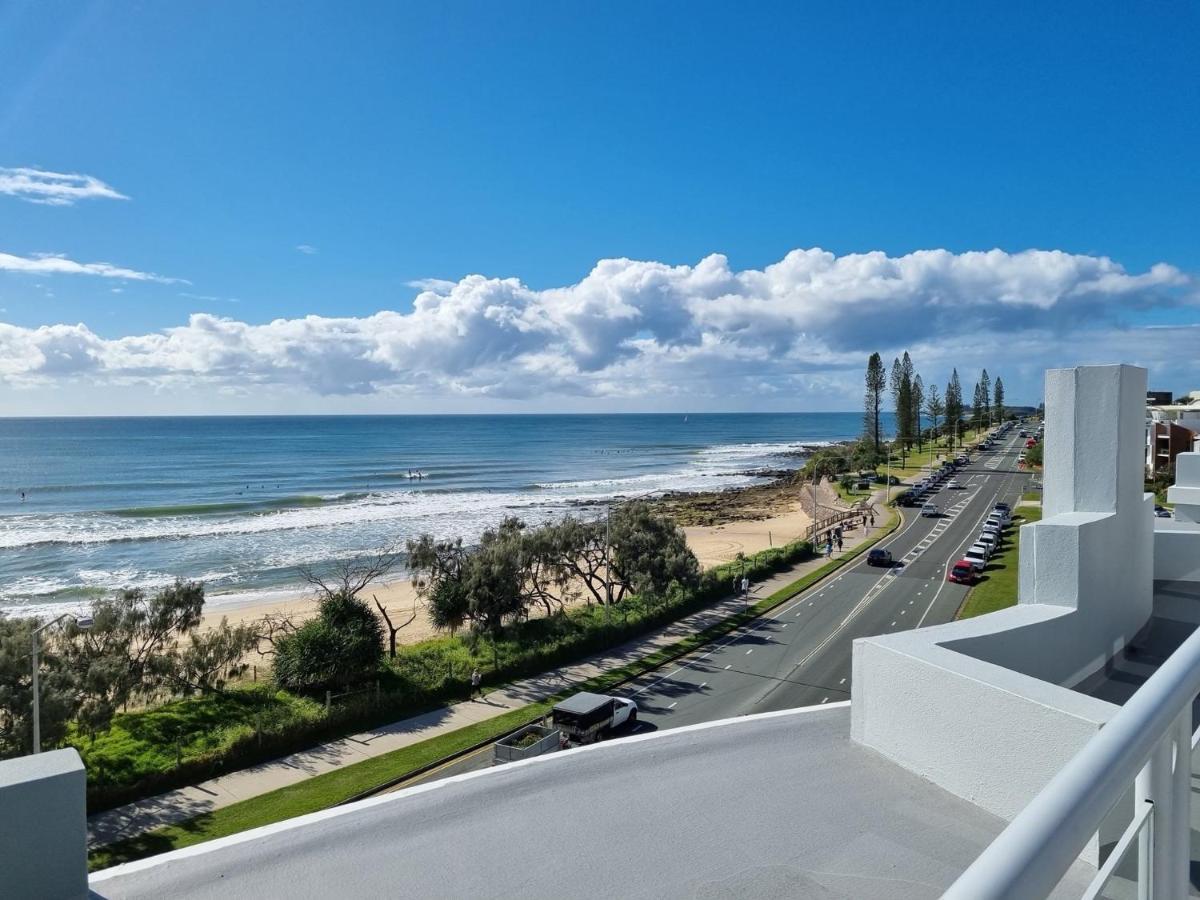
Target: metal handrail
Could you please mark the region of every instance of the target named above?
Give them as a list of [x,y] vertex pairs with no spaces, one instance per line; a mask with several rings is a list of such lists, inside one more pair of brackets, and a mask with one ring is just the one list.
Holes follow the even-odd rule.
[[943,897],[958,900],[1045,897],[1052,891],[1098,829],[1102,820],[1130,786],[1163,740],[1200,691],[1200,629],[1195,631],[1056,775],[955,882]]

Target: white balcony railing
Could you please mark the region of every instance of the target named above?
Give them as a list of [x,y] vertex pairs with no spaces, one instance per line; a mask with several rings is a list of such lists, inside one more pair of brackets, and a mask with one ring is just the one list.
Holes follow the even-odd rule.
[[1191,754],[1200,734],[1192,735],[1192,702],[1200,690],[1200,628],[1183,643],[1116,714],[1046,786],[956,881],[943,897],[959,900],[1047,897],[1099,829],[1102,821],[1133,782],[1135,789],[1134,817],[1083,896],[1090,899],[1099,895],[1136,839],[1138,900],[1175,900],[1189,895]]

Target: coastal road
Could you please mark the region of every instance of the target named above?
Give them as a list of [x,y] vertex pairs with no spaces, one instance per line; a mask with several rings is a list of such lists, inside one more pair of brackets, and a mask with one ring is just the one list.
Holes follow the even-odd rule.
[[740,715],[839,701],[849,699],[853,639],[949,622],[965,597],[967,587],[946,582],[947,569],[972,544],[996,501],[1016,504],[1030,479],[1016,464],[1023,443],[1014,430],[1001,447],[981,454],[956,476],[965,489],[952,491],[942,487],[932,500],[943,513],[939,518],[925,518],[908,509],[897,532],[879,545],[891,551],[898,565],[889,570],[868,567],[864,557],[828,581],[822,582],[755,622],[659,672],[651,673],[619,692],[638,701],[641,730],[668,728]]
[[[1017,468],[1017,458],[1024,442],[1014,431],[1000,448],[980,454],[955,476],[964,489],[950,490],[943,486],[931,499],[943,514],[937,518],[920,517],[917,509],[906,509],[899,530],[878,545],[891,551],[896,564],[890,569],[868,567],[864,558],[737,631],[614,692],[636,700],[640,709],[636,733],[737,716],[849,699],[853,639],[943,623],[952,620],[968,589],[946,581],[947,568],[974,542],[995,501],[1005,501],[1014,506],[1028,486],[1030,476]],[[401,787],[488,767],[493,753],[490,746],[412,780]]]

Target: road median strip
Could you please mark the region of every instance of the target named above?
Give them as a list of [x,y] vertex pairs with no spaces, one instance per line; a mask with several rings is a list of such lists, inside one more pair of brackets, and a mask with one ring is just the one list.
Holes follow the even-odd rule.
[[542,719],[558,701],[579,691],[607,692],[690,654],[771,611],[845,567],[871,547],[893,534],[903,518],[894,510],[889,521],[874,534],[850,550],[741,611],[639,659],[582,682],[552,696],[477,723],[214,810],[176,824],[159,827],[90,851],[89,868],[93,871],[259,827],[388,791]]

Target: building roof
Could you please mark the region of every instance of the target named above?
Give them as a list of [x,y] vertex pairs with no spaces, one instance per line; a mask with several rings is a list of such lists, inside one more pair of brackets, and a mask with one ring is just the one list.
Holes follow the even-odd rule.
[[[284,884],[289,896],[525,897],[722,898],[758,897],[863,898],[937,897],[1000,831],[1003,821],[850,741],[848,703],[748,717],[640,735],[439,781],[94,874],[90,886],[98,897],[259,898],[278,895]],[[1078,897],[1094,869],[1077,862],[1059,889]]]

